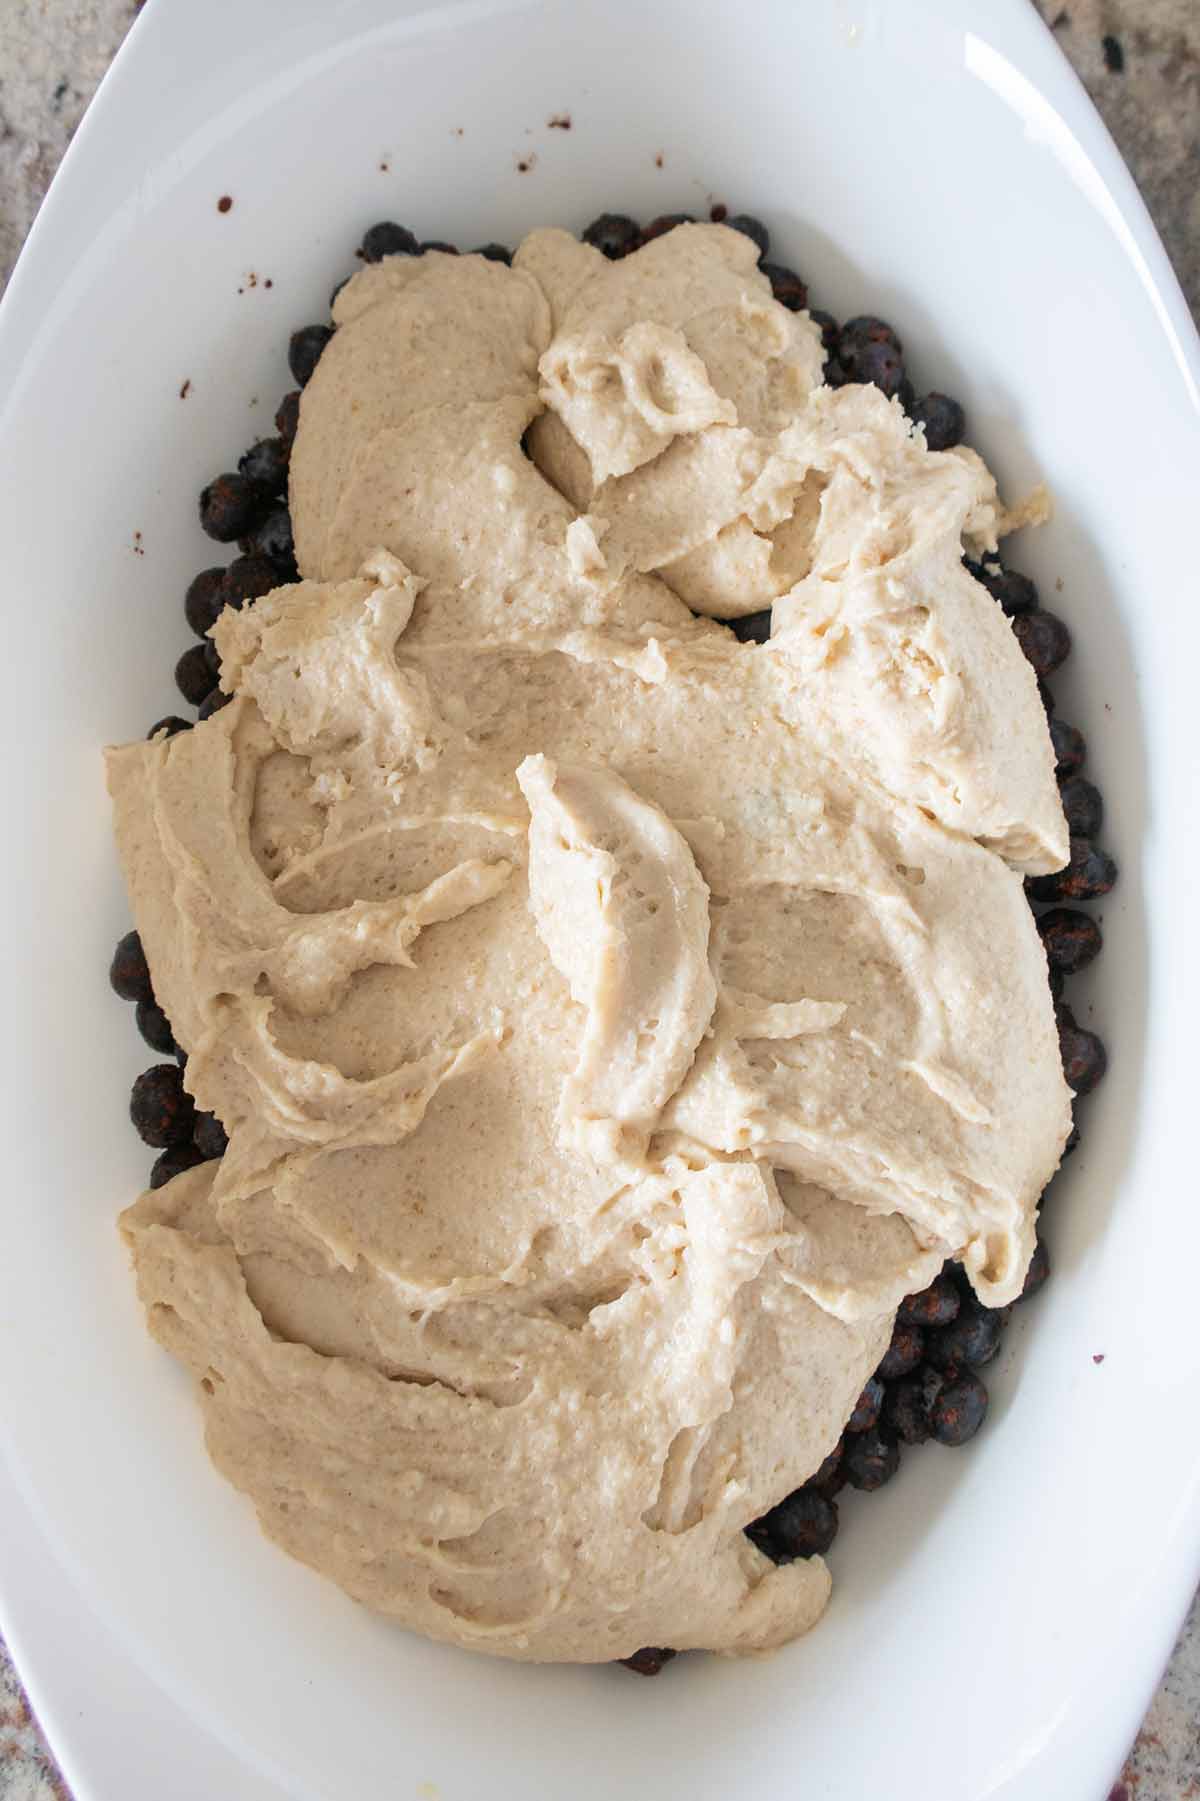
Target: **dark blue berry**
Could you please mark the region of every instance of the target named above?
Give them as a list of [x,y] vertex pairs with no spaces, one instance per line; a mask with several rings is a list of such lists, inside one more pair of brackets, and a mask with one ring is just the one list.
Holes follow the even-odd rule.
[[728,227],[739,232],[749,238],[756,246],[760,259],[764,259],[769,255],[770,241],[768,230],[756,216],[745,214],[738,214],[726,218],[724,222]]
[[1060,1003],[1057,1010],[1060,1054],[1064,1077],[1068,1085],[1077,1095],[1091,1092],[1103,1078],[1107,1069],[1107,1054],[1103,1043],[1099,1036],[1078,1025],[1070,1009]]
[[152,998],[138,1001],[136,1011],[136,1023],[143,1040],[153,1049],[165,1056],[173,1056],[176,1046],[170,1024],[165,1014]]
[[1100,791],[1085,778],[1076,775],[1061,784],[1060,797],[1070,834],[1094,839],[1101,828],[1103,817],[1103,803]]
[[193,706],[199,706],[211,691],[217,678],[211,667],[207,654],[208,643],[200,643],[191,647],[179,658],[175,668],[175,679],[177,687],[185,700]]
[[898,1310],[898,1319],[903,1323],[933,1328],[949,1324],[959,1313],[960,1295],[951,1275],[943,1271],[926,1289],[903,1299]]
[[1070,840],[1070,854],[1068,864],[1062,870],[1027,878],[1026,889],[1030,898],[1041,903],[1075,902],[1091,900],[1109,892],[1117,880],[1118,872],[1116,864],[1108,853],[1093,845],[1089,839],[1072,836]]
[[894,1476],[900,1464],[899,1444],[889,1432],[875,1428],[848,1438],[843,1459],[843,1467],[848,1484],[860,1491],[871,1492],[882,1486]]
[[139,934],[131,930],[118,941],[110,967],[110,984],[121,999],[131,1002],[153,1001],[153,992],[150,974]]
[[1050,723],[1050,735],[1055,757],[1056,773],[1060,780],[1075,774],[1085,763],[1087,754],[1086,741],[1079,729],[1057,718],[1051,718]]
[[660,215],[644,228],[641,237],[643,243],[648,243],[672,230],[678,225],[695,222],[695,216],[682,212]]
[[300,388],[304,387],[310,379],[323,352],[333,335],[333,328],[323,324],[312,324],[295,330],[289,339],[288,360],[291,373]]
[[505,246],[494,241],[480,246],[474,253],[488,260],[508,265],[512,264],[512,252]]
[[150,1189],[157,1189],[187,1169],[195,1167],[204,1160],[193,1144],[181,1143],[173,1145],[162,1151],[152,1167],[149,1182]]
[[416,255],[419,251],[418,242],[413,233],[403,226],[390,221],[382,221],[369,228],[365,233],[361,242],[362,258],[369,263],[380,262],[385,256],[397,254]]
[[233,696],[215,685],[198,710],[198,721],[202,722],[229,704]]
[[298,429],[301,396],[299,390],[293,390],[284,396],[276,412],[274,421],[278,433],[290,450]]
[[259,553],[251,553],[236,558],[225,573],[222,591],[224,605],[239,610],[249,600],[260,598],[280,585],[279,571],[269,558]]
[[931,392],[914,402],[910,411],[914,422],[923,425],[927,447],[931,451],[945,451],[962,443],[965,432],[965,415],[961,403],[939,392]]
[[761,1552],[777,1565],[824,1554],[835,1540],[838,1527],[838,1510],[835,1502],[807,1485],[795,1491],[746,1528],[746,1534]]
[[[248,544],[252,555],[268,560],[277,566],[294,564],[294,541],[290,510],[284,505],[277,505],[261,519],[249,535]],[[278,585],[278,575],[272,585]]]
[[199,516],[202,529],[211,537],[222,543],[236,541],[249,530],[261,508],[263,495],[259,486],[238,472],[223,472],[202,490],[199,501]]
[[1017,571],[1005,568],[995,557],[989,557],[979,564],[968,562],[969,571],[997,600],[1006,616],[1013,618],[1034,612],[1039,606],[1038,590],[1031,579]]
[[149,741],[161,734],[170,737],[191,729],[192,722],[173,715],[169,715],[155,722],[148,731],[146,736]]
[[988,1408],[988,1393],[982,1381],[972,1373],[961,1373],[941,1389],[930,1410],[931,1435],[937,1442],[950,1447],[961,1446],[974,1436],[983,1424]]
[[1024,654],[1039,677],[1045,678],[1054,673],[1070,653],[1071,639],[1069,630],[1063,621],[1050,612],[1040,610],[1015,616],[1011,626]]
[[458,255],[459,251],[455,245],[442,241],[430,240],[419,243],[419,252],[423,253],[431,251],[441,252],[445,254]]
[[224,604],[221,598],[221,586],[226,572],[220,565],[200,571],[191,581],[185,594],[185,615],[189,626],[197,637],[203,638],[210,631]]
[[617,1660],[625,1667],[642,1676],[656,1676],[668,1662],[674,1659],[678,1653],[670,1647],[648,1647],[641,1648],[629,1657]]
[[847,1434],[859,1434],[872,1429],[878,1424],[884,1397],[884,1384],[876,1375],[868,1380],[844,1426]]
[[641,229],[637,222],[629,216],[616,213],[603,213],[591,222],[581,233],[583,241],[600,251],[611,260],[617,260],[637,249],[642,241]]
[[936,1368],[945,1370],[982,1367],[999,1352],[1002,1334],[1001,1322],[995,1311],[984,1307],[975,1300],[967,1299],[963,1303],[958,1317],[948,1325],[930,1334],[927,1346],[928,1361]]
[[769,639],[771,631],[771,610],[762,611],[727,621],[735,637],[742,642],[765,643]]
[[1084,968],[1098,956],[1102,947],[1102,933],[1099,925],[1090,915],[1068,908],[1052,908],[1036,920],[1050,968],[1059,970],[1064,976],[1073,974]]
[[239,472],[260,486],[266,493],[275,494],[286,492],[290,451],[290,446],[281,436],[259,439],[243,454],[238,463]]
[[807,305],[808,292],[804,280],[790,267],[763,260],[760,264],[760,271],[769,279],[774,299],[789,310],[795,312],[804,310]]
[[194,1103],[183,1087],[181,1071],[174,1063],[153,1065],[137,1077],[131,1090],[130,1111],[131,1119],[143,1141],[155,1148],[163,1148],[191,1138],[194,1120]]
[[820,329],[822,345],[829,356],[836,355],[839,333],[839,327],[834,316],[820,309],[809,308],[809,316]]
[[894,1328],[891,1343],[875,1373],[884,1381],[892,1381],[908,1374],[919,1365],[924,1355],[925,1335],[920,1326],[898,1320]]
[[207,1160],[214,1160],[224,1155],[228,1145],[228,1138],[224,1127],[220,1120],[211,1112],[197,1111],[193,1132],[193,1141],[201,1156]]

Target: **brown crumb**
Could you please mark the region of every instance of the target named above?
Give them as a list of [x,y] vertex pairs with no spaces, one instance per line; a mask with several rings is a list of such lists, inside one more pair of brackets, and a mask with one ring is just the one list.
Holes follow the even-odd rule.
[[135,555],[141,556],[145,555],[142,532],[136,528],[133,533],[133,539],[132,548]]
[[190,393],[192,384],[190,378],[186,378],[181,385],[179,392],[179,398],[184,401]]
[[273,278],[265,278],[263,284],[264,288],[269,289],[273,288]]
[[216,203],[218,212],[225,214],[229,212],[233,205],[233,197],[227,194],[221,196]]
[[464,137],[464,130],[461,126],[452,128],[452,134],[459,138]]
[[569,131],[572,127],[572,119],[568,112],[551,116],[547,123],[548,128]]
[[665,159],[663,151],[657,151],[654,156],[654,163],[657,168],[661,169],[664,167]]
[[1103,1363],[1105,1359],[1105,1353],[1097,1353],[1092,1355],[1092,1360],[1094,1364],[1098,1365]]
[[710,209],[710,218],[713,223],[721,223],[728,217],[728,209],[726,204],[722,202],[715,202]]
[[530,172],[536,165],[537,160],[536,153],[529,151],[526,155],[518,159],[516,163],[517,172],[522,173]]
[[381,160],[378,166],[379,167],[379,171],[385,173],[390,172],[390,162],[386,160]]

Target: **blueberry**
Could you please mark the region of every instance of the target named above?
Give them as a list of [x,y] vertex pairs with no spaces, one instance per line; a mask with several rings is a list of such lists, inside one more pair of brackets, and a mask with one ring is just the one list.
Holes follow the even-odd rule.
[[198,1165],[204,1160],[194,1146],[187,1143],[174,1144],[162,1151],[152,1167],[149,1182],[150,1189],[157,1189],[187,1169]]
[[445,254],[458,255],[458,250],[456,246],[444,241],[430,240],[419,243],[419,252],[423,253],[431,251],[441,252]]
[[1108,893],[1115,884],[1118,874],[1117,866],[1109,854],[1095,846],[1087,838],[1072,836],[1069,840],[1070,852],[1068,864],[1061,870],[1026,879],[1026,891],[1032,900],[1045,903],[1086,901]]
[[882,1486],[895,1475],[900,1463],[900,1451],[898,1442],[889,1432],[876,1428],[857,1435],[847,1441],[843,1464],[847,1480],[852,1487],[870,1493]]
[[1075,727],[1057,718],[1050,720],[1050,735],[1055,757],[1056,773],[1060,780],[1075,774],[1083,765],[1086,759],[1086,741],[1082,733]]
[[937,1442],[950,1447],[961,1446],[974,1436],[983,1424],[988,1409],[988,1393],[980,1378],[965,1372],[942,1388],[930,1410],[931,1434]]
[[109,975],[111,986],[121,999],[131,1002],[153,1001],[153,993],[150,974],[139,934],[131,929],[118,942],[111,962]]
[[845,1425],[845,1433],[858,1434],[871,1430],[878,1424],[884,1397],[883,1382],[873,1375],[868,1381],[858,1399]]
[[300,388],[304,387],[310,379],[325,348],[333,335],[333,328],[323,324],[313,324],[298,329],[290,335],[288,350],[288,362],[291,373]]
[[1039,606],[1038,590],[1031,579],[1017,571],[1005,568],[994,556],[989,556],[980,564],[968,562],[969,571],[997,600],[1006,616],[1013,618],[1034,612]]
[[1037,1238],[1025,1280],[1018,1301],[1024,1301],[1037,1294],[1044,1285],[1050,1274],[1050,1264],[1045,1241],[1040,1234]]
[[490,242],[481,246],[472,253],[478,255],[488,260],[511,266],[512,260],[512,252],[504,245],[494,242]]
[[161,1008],[152,1000],[139,1000],[136,1010],[136,1024],[143,1039],[150,1047],[164,1056],[173,1056],[176,1046],[170,1023]]
[[860,315],[852,318],[843,325],[839,341],[839,353],[843,362],[850,368],[859,352],[869,344],[878,343],[889,345],[902,357],[903,347],[899,336],[888,322],[871,315]]
[[739,232],[749,238],[757,247],[760,260],[769,256],[770,242],[768,230],[762,222],[753,215],[738,214],[726,218],[724,222],[728,227]]
[[383,221],[372,226],[365,233],[361,241],[362,258],[369,263],[380,262],[385,256],[397,254],[416,255],[419,250],[418,242],[413,233],[402,226],[390,221]]
[[151,740],[160,734],[170,737],[191,729],[192,722],[173,715],[169,715],[160,719],[153,724],[146,734],[147,740]]
[[221,586],[226,572],[220,565],[201,570],[191,581],[185,595],[185,615],[189,626],[196,636],[202,638],[206,636],[222,609]]
[[205,700],[215,683],[216,677],[209,663],[206,643],[197,643],[182,654],[175,667],[175,682],[182,696],[191,705],[198,706]]
[[918,1325],[897,1320],[894,1330],[891,1343],[875,1373],[884,1381],[892,1381],[911,1372],[923,1359],[925,1342],[924,1333]]
[[1049,966],[1065,975],[1073,974],[1089,965],[1102,949],[1102,935],[1099,925],[1091,916],[1073,909],[1053,908],[1042,915],[1036,922],[1046,953]]
[[874,385],[890,399],[901,394],[906,378],[902,354],[891,343],[881,340],[867,340],[848,357],[845,350],[846,328],[843,328],[841,361],[849,382]]
[[769,278],[774,299],[788,310],[795,312],[804,310],[807,305],[807,286],[801,277],[789,267],[768,261],[761,261],[759,270]]
[[1068,1085],[1077,1095],[1091,1092],[1103,1078],[1107,1069],[1107,1054],[1102,1040],[1095,1034],[1077,1024],[1069,1008],[1060,1004],[1057,1010],[1060,1053],[1064,1077]]
[[967,1299],[963,1303],[958,1317],[950,1324],[930,1334],[927,1349],[928,1361],[936,1368],[944,1370],[982,1367],[998,1353],[1001,1341],[1001,1323],[995,1310],[984,1307],[975,1300]]
[[683,212],[660,215],[644,228],[641,237],[642,243],[648,243],[672,230],[678,225],[695,222],[694,216]]
[[676,1657],[677,1653],[674,1649],[666,1647],[643,1647],[629,1657],[618,1660],[621,1664],[642,1676],[655,1676],[660,1673],[664,1665]]
[[1066,624],[1050,612],[1039,610],[1017,616],[1013,621],[1013,631],[1027,660],[1040,677],[1050,676],[1064,662],[1071,650],[1071,636]]
[[197,1111],[193,1131],[193,1141],[200,1155],[208,1161],[222,1157],[228,1145],[228,1138],[224,1127],[220,1120],[211,1112]]
[[637,222],[629,216],[616,213],[603,213],[591,222],[582,233],[582,240],[603,253],[609,260],[617,260],[637,249],[642,241],[641,229]]
[[1085,778],[1076,775],[1063,782],[1060,788],[1060,797],[1070,834],[1094,839],[1101,828],[1103,817],[1103,801],[1100,791]]
[[238,610],[248,601],[260,598],[280,585],[280,574],[268,557],[253,553],[237,557],[225,573],[223,588],[223,604]]
[[959,1292],[951,1275],[943,1271],[924,1290],[907,1297],[901,1302],[898,1312],[899,1322],[926,1327],[940,1327],[948,1324],[957,1317],[960,1305]]
[[795,1491],[746,1528],[746,1534],[761,1552],[777,1565],[824,1554],[832,1545],[838,1529],[838,1512],[836,1504],[812,1487],[806,1486]]
[[286,492],[290,451],[290,445],[280,436],[257,440],[238,461],[239,472],[271,494]]
[[220,542],[233,542],[250,529],[261,507],[262,491],[256,484],[237,472],[223,472],[202,490],[199,501],[200,526],[209,536]]
[[820,327],[822,346],[830,357],[836,355],[839,333],[839,327],[834,316],[820,309],[809,308],[809,318]]
[[[286,505],[278,505],[265,515],[249,535],[248,542],[252,555],[266,559],[278,566],[294,566],[294,539],[290,512]],[[279,585],[277,575],[273,585]]]
[[769,639],[771,631],[771,611],[769,609],[727,621],[736,639],[742,642],[765,643]]
[[290,450],[298,429],[301,394],[297,388],[284,396],[275,414],[274,422],[278,433]]
[[832,1500],[845,1484],[845,1479],[841,1469],[844,1452],[844,1438],[839,1438],[837,1443],[823,1461],[805,1486],[816,1490],[824,1495],[826,1499]]
[[884,1417],[887,1428],[905,1444],[914,1445],[925,1442],[931,1436],[930,1413],[932,1402],[941,1386],[941,1377],[935,1372],[925,1369],[912,1373],[889,1385],[884,1408]]
[[912,420],[924,427],[926,443],[929,451],[944,451],[962,443],[965,432],[965,415],[961,403],[935,390],[915,401],[911,411]]
[[191,1137],[194,1118],[194,1103],[183,1087],[181,1070],[173,1063],[152,1066],[137,1077],[131,1090],[130,1115],[135,1127],[145,1143],[159,1149],[185,1141]]
[[196,721],[198,725],[206,719],[211,719],[214,713],[219,713],[222,707],[227,707],[233,698],[233,694],[226,694],[225,689],[214,686],[211,692],[201,701],[199,706],[196,710]]

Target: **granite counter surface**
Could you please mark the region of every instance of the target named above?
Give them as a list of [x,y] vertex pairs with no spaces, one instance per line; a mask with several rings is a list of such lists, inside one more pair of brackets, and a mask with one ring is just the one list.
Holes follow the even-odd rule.
[[[1091,93],[1135,175],[1165,241],[1194,312],[1200,307],[1200,0],[1038,0],[1039,8]],[[54,170],[92,94],[138,10],[134,0],[0,0],[0,283],[6,280]],[[1194,1604],[1144,1726],[1106,1801],[1197,1801],[1200,1796],[1200,1596]],[[11,1664],[0,1642],[0,1801],[71,1801]]]

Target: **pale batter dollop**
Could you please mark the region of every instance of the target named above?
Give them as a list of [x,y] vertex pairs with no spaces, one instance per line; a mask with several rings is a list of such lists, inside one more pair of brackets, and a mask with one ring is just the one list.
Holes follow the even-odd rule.
[[[301,580],[219,620],[213,634],[231,704],[190,732],[109,753],[119,847],[158,998],[188,1054],[186,1085],[229,1129],[227,1155],[145,1195],[122,1217],[152,1331],[199,1377],[210,1452],[279,1543],[367,1604],[434,1636],[511,1657],[605,1661],[649,1643],[734,1651],[775,1646],[814,1624],[830,1590],[820,1558],[774,1567],[741,1529],[818,1468],[888,1342],[897,1302],[957,1255],[991,1304],[1020,1292],[1038,1201],[1070,1128],[1046,971],[1020,874],[1061,867],[1068,845],[1037,683],[997,605],[962,566],[1010,523],[972,452],[930,453],[897,406],[869,387],[826,388],[818,332],[774,302],[749,241],[720,226],[684,226],[615,264],[560,231],[534,232],[510,269],[472,256],[393,257],[358,274],[336,299],[337,330],[304,394],[290,484]],[[772,640],[742,645],[715,619],[774,605]]]

